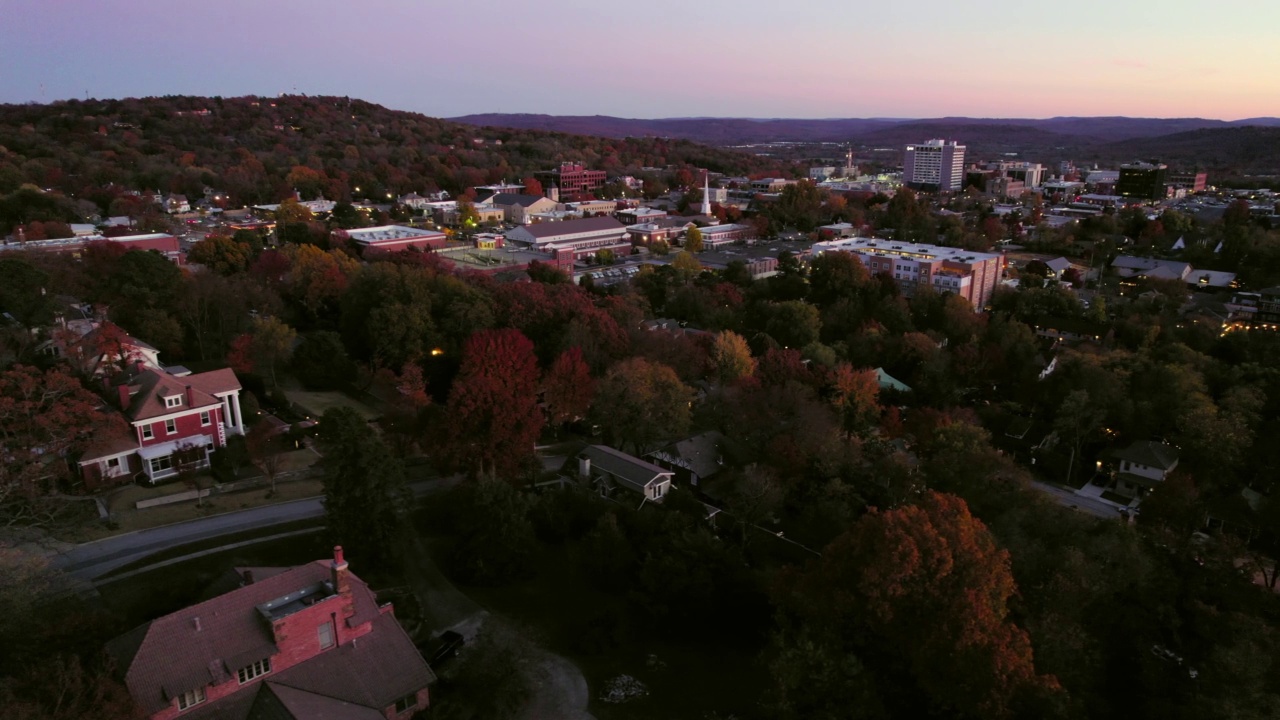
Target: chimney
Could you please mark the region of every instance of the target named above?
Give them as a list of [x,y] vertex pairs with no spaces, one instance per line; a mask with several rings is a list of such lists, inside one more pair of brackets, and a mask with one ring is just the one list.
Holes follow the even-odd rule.
[[579,457],[579,474],[582,479],[590,479],[591,463],[590,459],[585,453]]
[[127,383],[116,386],[119,394],[119,401],[122,410],[126,410],[129,408],[131,395],[129,391],[129,387]]
[[199,616],[193,617],[194,628],[196,632],[200,632],[202,628],[201,623]]
[[188,384],[185,386],[186,394],[186,402],[188,407],[194,407],[193,393],[192,386]]
[[250,585],[254,583],[254,578],[252,569],[246,569],[242,571],[242,585]]
[[350,586],[348,572],[348,564],[345,560],[342,546],[339,545],[334,547],[334,557],[332,567],[332,580],[335,591],[339,594],[346,595],[350,593]]

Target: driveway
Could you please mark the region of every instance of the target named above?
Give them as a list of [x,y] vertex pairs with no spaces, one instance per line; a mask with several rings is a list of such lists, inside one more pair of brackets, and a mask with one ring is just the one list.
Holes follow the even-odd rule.
[[1037,489],[1049,496],[1060,504],[1071,509],[1089,514],[1099,518],[1115,520],[1121,517],[1117,508],[1096,498],[1079,495],[1071,490],[1062,488],[1039,481],[1033,480],[1031,484]]

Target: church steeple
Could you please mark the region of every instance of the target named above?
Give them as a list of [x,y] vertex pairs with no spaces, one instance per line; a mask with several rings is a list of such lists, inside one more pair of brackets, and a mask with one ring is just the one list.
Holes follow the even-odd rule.
[[709,194],[709,172],[704,171],[704,192],[702,200],[700,215],[709,216],[712,214],[711,204]]

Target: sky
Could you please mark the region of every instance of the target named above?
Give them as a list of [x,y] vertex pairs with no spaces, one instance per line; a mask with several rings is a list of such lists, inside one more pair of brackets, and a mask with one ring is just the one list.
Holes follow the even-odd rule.
[[154,0],[0,0],[0,103],[171,95],[275,95],[282,93],[347,96],[439,117],[492,112],[635,117],[1010,117],[1097,116],[1242,118],[1280,115],[1280,3],[1270,0],[1078,0],[1062,3],[1003,0],[925,0],[867,3],[850,0],[542,0],[360,0],[222,0],[188,3]]

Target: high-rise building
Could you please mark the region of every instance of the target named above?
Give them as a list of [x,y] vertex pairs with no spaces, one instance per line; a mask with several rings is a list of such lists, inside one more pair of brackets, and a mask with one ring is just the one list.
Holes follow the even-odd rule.
[[965,146],[953,141],[947,141],[940,139],[932,139],[922,144],[907,145],[905,151],[903,180],[906,185],[914,189],[943,192],[954,192],[962,189],[965,176],[964,171]]
[[1128,198],[1155,200],[1166,198],[1166,180],[1168,169],[1167,165],[1155,163],[1136,162],[1122,165],[1115,186],[1114,194]]

